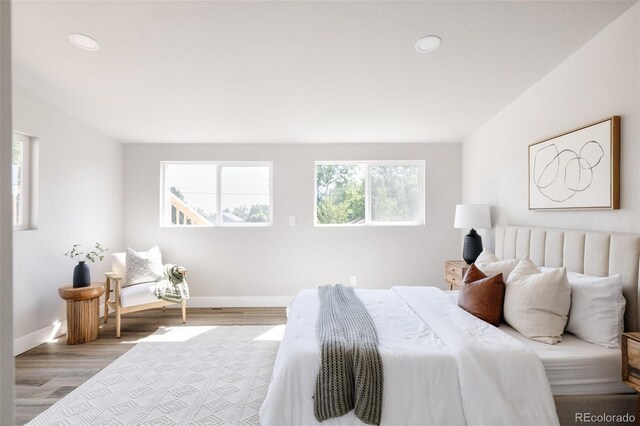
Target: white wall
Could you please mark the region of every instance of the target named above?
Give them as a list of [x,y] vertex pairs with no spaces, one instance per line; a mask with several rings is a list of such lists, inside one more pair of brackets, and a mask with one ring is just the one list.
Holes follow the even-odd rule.
[[[488,203],[492,205],[493,223],[577,229],[629,232],[640,232],[640,106],[640,5],[636,4],[544,78],[464,141],[462,150],[463,202]],[[621,115],[621,209],[614,211],[576,211],[556,212],[528,210],[528,178],[527,171],[528,145],[614,115]]]
[[13,332],[12,327],[12,248],[11,186],[11,84],[11,2],[0,2],[0,424],[7,425],[14,423],[13,401],[14,397],[14,362],[12,351]]
[[[435,285],[443,287],[443,261],[448,258],[458,258],[460,251],[458,233],[452,228],[455,205],[460,200],[460,144],[308,144],[213,145],[207,144],[171,145],[166,144],[126,144],[124,149],[125,199],[124,243],[134,249],[143,250],[157,243],[163,251],[164,260],[182,264],[189,269],[189,281],[193,299],[189,306],[235,306],[282,305],[300,289],[336,282],[349,283],[349,276],[356,275],[360,287],[383,288],[395,285]],[[273,160],[274,210],[274,226],[261,228],[159,228],[160,182],[160,162],[164,160]],[[424,159],[426,163],[426,227],[373,227],[323,228],[313,227],[314,189],[314,160],[350,160],[402,159]],[[297,216],[297,226],[288,226],[289,215]]]
[[[62,255],[75,243],[81,243],[87,248],[97,241],[110,248],[122,250],[122,145],[22,88],[14,87],[13,100],[13,129],[39,138],[39,161],[38,203],[39,207],[38,230],[14,231],[14,352],[21,352],[40,343],[47,337],[53,323],[65,319],[65,303],[57,294],[58,287],[72,283],[72,273],[75,263]],[[109,266],[109,261],[101,264],[90,264],[93,281],[104,281],[104,272]]]

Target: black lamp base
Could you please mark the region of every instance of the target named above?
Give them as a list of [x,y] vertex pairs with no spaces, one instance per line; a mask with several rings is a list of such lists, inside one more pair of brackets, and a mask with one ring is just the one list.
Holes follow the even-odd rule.
[[474,263],[480,254],[483,250],[482,239],[480,235],[472,228],[469,233],[465,236],[463,250],[463,257],[464,261],[468,264]]

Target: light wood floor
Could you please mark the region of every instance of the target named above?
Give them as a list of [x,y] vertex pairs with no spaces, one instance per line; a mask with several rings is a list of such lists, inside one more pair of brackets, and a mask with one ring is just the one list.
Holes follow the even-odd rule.
[[[56,342],[46,343],[20,355],[15,358],[16,374],[16,394],[15,401],[16,423],[21,425],[31,420],[105,367],[132,347],[138,340],[155,332],[159,327],[181,325],[180,309],[155,309],[123,315],[121,339],[115,339],[115,321],[111,317],[108,324],[101,324],[101,338],[93,342],[79,345],[66,345],[66,336],[61,336]],[[199,308],[188,308],[187,313],[187,325],[272,325],[283,324],[287,321],[284,308],[225,308],[221,309]]]

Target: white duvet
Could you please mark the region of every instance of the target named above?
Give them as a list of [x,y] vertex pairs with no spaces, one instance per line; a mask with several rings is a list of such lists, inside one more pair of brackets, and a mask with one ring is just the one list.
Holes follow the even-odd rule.
[[[536,355],[515,339],[462,310],[439,289],[431,287],[395,287],[390,290],[356,290],[375,323],[384,370],[384,389],[381,425],[557,425],[558,421],[552,396],[542,363]],[[319,302],[316,290],[302,290],[291,303],[285,334],[277,355],[271,384],[260,412],[261,424],[265,426],[284,425],[298,426],[319,424],[313,414],[313,396],[319,365],[319,345],[316,332]],[[326,426],[364,424],[351,413],[321,423]]]

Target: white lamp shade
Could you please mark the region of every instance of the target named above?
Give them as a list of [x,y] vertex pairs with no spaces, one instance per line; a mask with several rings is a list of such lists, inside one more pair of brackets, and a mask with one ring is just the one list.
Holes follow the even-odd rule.
[[486,204],[462,204],[456,206],[455,218],[454,223],[454,228],[460,228],[467,229],[471,228],[486,229],[491,228],[490,206]]

